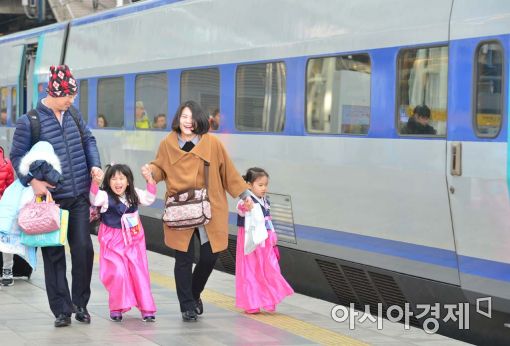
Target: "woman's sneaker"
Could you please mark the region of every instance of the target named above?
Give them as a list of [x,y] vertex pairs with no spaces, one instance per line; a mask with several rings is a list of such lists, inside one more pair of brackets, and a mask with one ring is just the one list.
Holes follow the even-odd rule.
[[13,277],[12,270],[10,269],[3,269],[3,273],[1,282],[3,286],[12,286],[14,282]]

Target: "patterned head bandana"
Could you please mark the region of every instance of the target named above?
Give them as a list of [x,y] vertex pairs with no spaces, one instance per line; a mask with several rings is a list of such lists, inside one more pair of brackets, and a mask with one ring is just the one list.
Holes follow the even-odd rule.
[[57,66],[50,66],[50,73],[47,90],[48,95],[54,97],[62,97],[70,95],[74,95],[77,93],[78,89],[76,81],[72,75],[70,70],[67,65],[61,65]]

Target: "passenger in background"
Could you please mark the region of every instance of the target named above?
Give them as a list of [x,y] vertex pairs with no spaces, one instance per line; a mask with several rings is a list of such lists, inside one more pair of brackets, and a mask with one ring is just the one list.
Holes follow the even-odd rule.
[[[257,167],[248,169],[243,177],[250,187],[250,193],[254,204],[251,211],[246,208],[244,201],[239,201],[237,206],[238,216],[237,221],[238,231],[236,257],[236,271],[235,275],[236,287],[236,306],[249,314],[259,313],[261,308],[269,312],[274,312],[277,305],[287,296],[294,294],[293,290],[281,274],[279,263],[279,252],[277,246],[277,237],[271,220],[270,209],[270,204],[266,196],[269,180],[269,174],[264,170]],[[252,232],[262,232],[266,238],[257,244],[253,242]],[[255,237],[260,240],[265,237]]]
[[[0,145],[0,199],[8,186],[14,182],[14,171],[11,163],[9,159],[5,155],[4,150]],[[14,284],[13,275],[13,259],[14,255],[12,253],[8,253],[2,252],[3,261],[3,265],[2,276],[1,282],[3,286],[10,286]]]
[[4,107],[0,112],[0,125],[2,126],[6,126],[7,124],[7,111]]
[[97,128],[104,128],[108,127],[108,123],[105,116],[103,114],[99,114],[97,117]]
[[[172,130],[161,142],[155,159],[150,166],[156,182],[165,181],[166,187],[166,196],[171,196],[177,193],[205,186],[205,166],[208,162],[208,194],[211,204],[211,220],[207,224],[187,229],[172,229],[163,223],[165,244],[175,250],[175,265],[174,269],[177,294],[183,321],[197,321],[197,316],[203,313],[201,294],[213,269],[219,253],[228,247],[228,217],[229,213],[226,192],[235,197],[242,195],[249,210],[253,204],[249,195],[248,186],[237,171],[222,143],[217,137],[208,134],[209,126],[208,117],[196,101],[186,101],[179,106],[171,123]],[[199,240],[200,258],[193,271],[195,237]]]
[[156,309],[151,291],[144,231],[138,212],[139,205],[149,206],[156,200],[156,184],[147,165],[142,167],[142,175],[146,181],[146,190],[135,188],[133,173],[127,165],[121,164],[115,164],[107,168],[101,190],[99,186],[103,177],[99,175],[94,176],[90,191],[90,202],[92,206],[100,207],[101,219],[98,236],[100,247],[100,279],[109,293],[109,299],[110,319],[115,322],[122,322],[122,314],[135,306],[141,311],[143,322],[154,322]]
[[209,119],[210,129],[213,130],[218,130],[220,125],[220,111],[219,109],[215,109],[209,116],[208,121]]
[[436,135],[436,131],[429,123],[431,116],[431,112],[429,108],[425,105],[419,105],[414,108],[413,117],[410,117],[406,125],[402,129],[401,133],[404,134],[432,135]]
[[137,101],[135,105],[135,124],[136,128],[143,129],[149,129],[150,127],[150,121],[146,111],[145,110],[144,105],[142,101]]
[[156,129],[166,129],[167,126],[166,115],[162,113],[160,113],[154,117],[153,128]]

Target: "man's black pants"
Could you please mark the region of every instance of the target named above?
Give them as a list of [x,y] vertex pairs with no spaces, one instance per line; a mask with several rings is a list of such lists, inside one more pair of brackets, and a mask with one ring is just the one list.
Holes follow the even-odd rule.
[[50,307],[55,317],[62,313],[70,315],[73,310],[73,303],[79,307],[86,307],[91,294],[90,287],[92,272],[94,251],[90,234],[89,217],[89,204],[87,195],[82,195],[75,198],[69,198],[56,200],[60,207],[69,211],[68,242],[71,252],[72,268],[71,272],[72,276],[72,298],[71,296],[66,276],[66,259],[64,246],[46,247],[42,247],[42,252],[44,263],[45,282],[48,299]]
[[195,308],[195,301],[199,299],[202,292],[218,258],[218,253],[213,253],[209,241],[200,246],[200,258],[192,273],[192,268],[194,257],[194,242],[195,236],[200,242],[199,231],[195,230],[194,235],[191,239],[187,252],[175,251],[175,263],[174,272],[176,283],[177,294],[180,305],[181,312],[192,310]]

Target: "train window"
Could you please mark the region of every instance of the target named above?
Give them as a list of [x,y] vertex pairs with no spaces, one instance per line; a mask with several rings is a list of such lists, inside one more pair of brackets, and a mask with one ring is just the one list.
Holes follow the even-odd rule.
[[349,55],[309,59],[307,66],[306,95],[306,130],[311,133],[334,134],[367,134],[370,122],[370,101],[371,63],[368,54]]
[[236,81],[236,113],[235,118],[236,128],[241,131],[252,131],[279,132],[283,131],[285,119],[286,99],[286,65],[282,62],[268,63],[239,66],[237,70]]
[[215,115],[219,114],[220,74],[218,68],[210,68],[204,69],[183,71],[181,75],[181,103],[190,100],[194,100],[200,104],[203,109],[209,116],[212,130],[217,130],[219,127],[219,121],[213,121]]
[[500,131],[502,124],[503,92],[502,88],[503,72],[503,54],[501,44],[496,42],[488,42],[479,46],[476,54],[475,77],[476,75],[475,94],[475,107],[474,120],[476,132],[479,137],[496,137]]
[[97,117],[105,119],[105,125],[109,127],[120,128],[124,127],[124,79],[120,76],[115,78],[103,78],[98,80],[97,111]]
[[7,124],[7,105],[8,89],[5,87],[1,87],[0,90],[0,126],[6,126]]
[[167,129],[168,92],[167,75],[166,73],[159,73],[155,74],[145,74],[136,76],[135,105],[135,127],[138,129]]
[[12,87],[11,92],[11,123],[14,124],[16,123],[17,117],[17,91],[16,87]]
[[448,46],[439,47],[408,49],[403,50],[399,53],[398,62],[397,119],[399,133],[405,135],[446,136],[447,106]]
[[88,81],[86,80],[81,80],[79,83],[79,104],[78,106],[81,114],[86,124],[88,123]]

